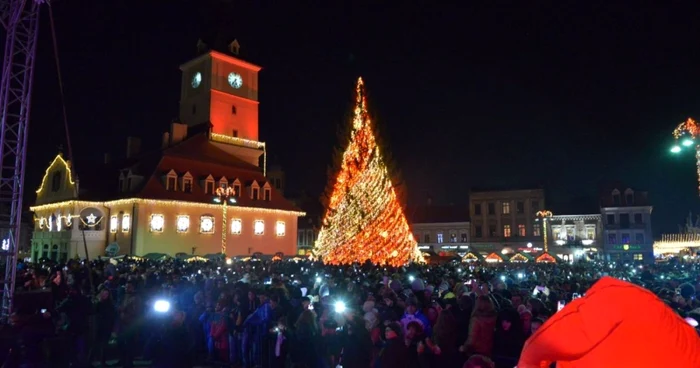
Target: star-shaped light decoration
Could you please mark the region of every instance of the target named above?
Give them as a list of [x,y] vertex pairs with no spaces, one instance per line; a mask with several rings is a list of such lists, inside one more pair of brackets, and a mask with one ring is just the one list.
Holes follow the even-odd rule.
[[95,224],[97,217],[92,213],[90,213],[87,217],[86,215],[87,223],[90,224]]

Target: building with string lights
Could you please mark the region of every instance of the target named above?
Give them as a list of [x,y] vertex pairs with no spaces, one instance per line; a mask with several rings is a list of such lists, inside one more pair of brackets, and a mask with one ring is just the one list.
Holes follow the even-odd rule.
[[600,203],[602,219],[601,220],[604,228],[603,235],[604,244],[602,249],[605,257],[611,261],[637,261],[654,262],[653,247],[653,240],[651,224],[651,216],[653,208],[649,202],[647,192],[639,191],[623,185],[616,185],[608,188],[601,193]]
[[179,121],[171,124],[169,131],[163,134],[161,148],[151,152],[141,152],[139,139],[128,138],[126,159],[119,162],[105,161],[105,166],[78,173],[80,181],[72,171],[71,163],[60,154],[48,166],[38,189],[36,202],[31,208],[35,218],[35,228],[31,242],[32,259],[45,258],[59,260],[75,257],[94,257],[102,255],[143,255],[157,253],[172,255],[203,255],[224,253],[228,256],[283,253],[287,255],[296,254],[297,218],[305,214],[283,196],[279,176],[266,177],[267,156],[266,147],[258,138],[258,73],[261,68],[240,58],[238,41],[230,43],[228,53],[208,51],[181,66],[182,76]]

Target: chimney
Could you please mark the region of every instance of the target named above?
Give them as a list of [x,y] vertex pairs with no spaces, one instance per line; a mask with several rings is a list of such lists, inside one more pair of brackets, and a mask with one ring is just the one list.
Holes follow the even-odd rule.
[[128,138],[127,136],[127,144],[126,157],[128,158],[132,158],[136,156],[140,153],[141,144],[141,140],[137,137],[133,137],[129,136]]
[[111,160],[110,154],[108,153],[104,153],[104,164],[109,164]]
[[187,136],[188,131],[188,127],[186,124],[178,123],[171,123],[170,134],[170,144],[176,144],[184,140]]
[[161,148],[164,149],[168,147],[170,143],[170,133],[168,132],[164,132],[163,134]]

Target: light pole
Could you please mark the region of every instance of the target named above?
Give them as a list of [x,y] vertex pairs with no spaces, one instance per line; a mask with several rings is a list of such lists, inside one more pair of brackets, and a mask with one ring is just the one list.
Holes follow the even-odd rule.
[[694,119],[689,118],[684,122],[680,123],[673,132],[674,139],[676,140],[676,144],[671,149],[672,153],[676,154],[695,145],[696,169],[698,177],[698,188],[700,191],[700,144],[696,143],[696,139],[700,134],[700,127]]
[[541,210],[536,213],[536,217],[537,216],[543,219],[543,238],[544,252],[548,254],[548,246],[547,225],[547,219],[552,217],[553,215],[551,211],[545,210]]
[[221,250],[222,254],[226,255],[226,245],[227,223],[227,203],[236,204],[235,196],[235,192],[233,188],[227,186],[226,188],[222,187],[217,188],[216,193],[216,197],[214,198],[214,202],[223,204],[222,215],[222,231]]

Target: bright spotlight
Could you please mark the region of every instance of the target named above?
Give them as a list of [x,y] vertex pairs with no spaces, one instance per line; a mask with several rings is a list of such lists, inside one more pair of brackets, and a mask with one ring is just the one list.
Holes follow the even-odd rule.
[[320,277],[316,277],[316,283],[320,283],[322,282],[322,278]]
[[688,147],[693,145],[694,144],[694,140],[692,139],[684,139],[682,143],[683,146]]
[[161,313],[165,313],[169,312],[171,306],[169,301],[163,300],[159,300],[154,303],[154,310],[157,312]]
[[415,279],[416,278],[412,275],[411,275],[408,277],[410,282],[413,282]]
[[344,302],[340,301],[339,301],[335,303],[334,308],[336,313],[344,313],[346,309],[346,306]]
[[234,261],[230,258],[228,258],[227,260],[226,258],[226,263],[227,265],[231,265],[233,262]]
[[520,279],[522,279],[524,277],[523,273],[518,273],[517,277]]
[[506,276],[502,275],[500,277],[501,281],[505,281],[506,280]]
[[671,153],[677,153],[681,152],[681,147],[677,145],[675,145],[670,149]]

